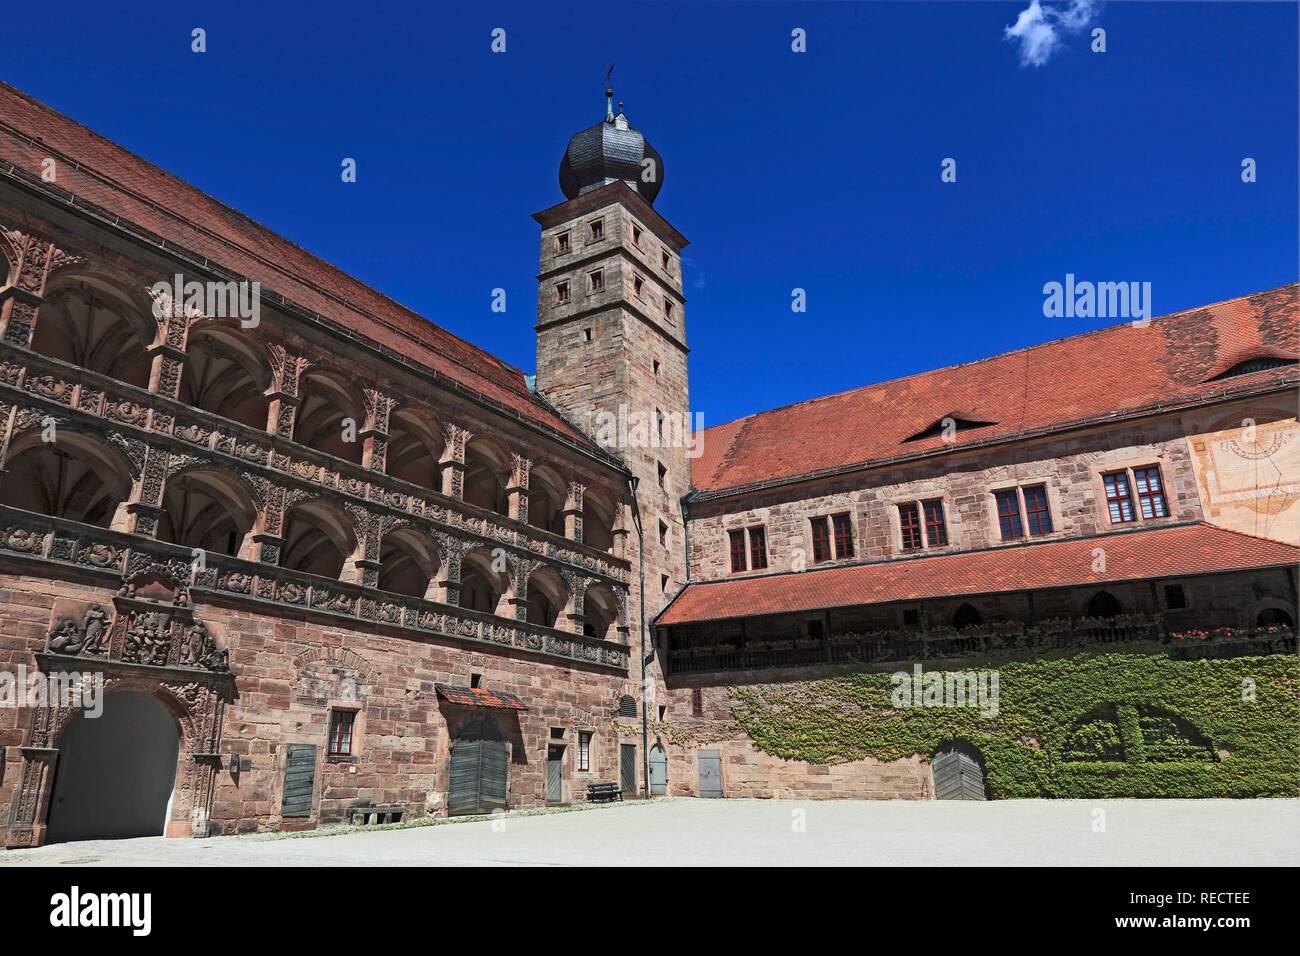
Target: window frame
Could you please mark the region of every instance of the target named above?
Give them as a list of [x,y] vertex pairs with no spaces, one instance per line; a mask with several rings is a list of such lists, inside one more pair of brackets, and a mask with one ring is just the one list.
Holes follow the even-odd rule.
[[[1026,537],[1023,506],[1019,485],[1008,488],[996,489],[992,492],[994,501],[994,510],[1000,533],[1000,539],[1004,541],[1022,540]],[[1009,500],[1014,506],[1014,511],[1004,510],[1003,503]],[[1014,530],[1009,530],[1008,523],[1014,519]]]
[[831,541],[831,523],[828,515],[820,515],[810,518],[813,563],[817,564],[829,562],[834,559]]
[[593,731],[579,729],[577,737],[576,772],[591,772],[591,746],[594,735]]
[[[920,501],[922,523],[925,530],[925,547],[947,547],[951,539],[947,529],[945,504],[942,498],[933,498]],[[937,520],[933,517],[937,510]]]
[[856,554],[855,536],[852,512],[846,511],[830,515],[831,534],[836,560],[845,560],[854,558]]
[[556,234],[555,253],[558,255],[568,254],[572,249],[571,243],[570,230],[567,229]]
[[589,294],[595,294],[605,291],[605,286],[603,272],[604,268],[599,268],[588,273],[588,288]]
[[605,238],[603,217],[597,219],[588,221],[588,234],[590,242],[596,242],[601,241]]
[[766,570],[769,564],[767,546],[765,526],[758,525],[748,527],[750,568],[751,571]]
[[[1027,537],[1036,537],[1053,533],[1055,529],[1051,511],[1051,502],[1046,483],[1018,486],[1024,522],[1024,529]],[[1041,508],[1031,508],[1029,492],[1041,493]],[[1041,515],[1039,521],[1040,527],[1038,531],[1034,529],[1036,517]]]
[[919,502],[913,501],[902,502],[897,505],[901,547],[903,551],[907,552],[923,550],[925,546],[921,520]]
[[556,283],[555,289],[556,295],[556,305],[563,305],[571,303],[571,288],[569,280],[565,280]]
[[[344,758],[356,756],[356,746],[357,710],[343,707],[331,707],[328,720],[326,756],[330,758]],[[336,742],[341,742],[345,739],[347,750],[337,749]]]
[[[767,546],[766,526],[761,524],[727,529],[730,574],[740,574],[749,571],[758,571],[767,570],[770,564]],[[735,559],[739,556],[738,547],[743,546],[743,560],[739,568]]]
[[729,556],[729,561],[732,574],[742,573],[748,570],[748,555],[746,529],[740,528],[728,530]]
[[[1125,467],[1115,471],[1101,472],[1101,478],[1107,512],[1111,525],[1134,524],[1138,519],[1138,511],[1133,498],[1133,491],[1129,468]],[[1117,485],[1114,495],[1108,479],[1117,480],[1123,483],[1122,495]],[[1128,516],[1124,518],[1126,504]]]
[[[1138,513],[1143,521],[1156,520],[1171,517],[1166,487],[1161,469],[1158,464],[1144,466],[1131,468],[1132,478],[1132,488],[1136,497]],[[1163,513],[1157,513],[1154,506],[1157,502]],[[1148,505],[1153,505],[1151,514],[1146,514]],[[1144,492],[1141,487],[1145,480],[1148,490]],[[1150,475],[1154,474],[1155,482],[1153,488]]]

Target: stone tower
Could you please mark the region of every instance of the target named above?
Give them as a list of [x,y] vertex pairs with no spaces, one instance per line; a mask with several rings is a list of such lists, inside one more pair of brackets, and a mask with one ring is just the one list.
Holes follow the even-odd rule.
[[[689,491],[691,443],[681,251],[688,241],[652,207],[663,180],[663,160],[611,99],[604,120],[572,136],[560,165],[560,186],[567,200],[533,216],[542,227],[537,331],[537,389],[559,410],[619,457],[639,480],[637,498],[644,531],[646,618],[653,618],[685,580],[686,558],[680,499]],[[638,627],[637,582],[634,576],[630,625],[634,634]],[[636,575],[637,543],[633,533],[627,547]]]

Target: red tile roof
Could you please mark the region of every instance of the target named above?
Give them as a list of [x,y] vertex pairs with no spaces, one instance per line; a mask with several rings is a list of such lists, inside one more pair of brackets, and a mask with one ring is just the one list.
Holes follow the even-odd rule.
[[[1042,589],[1293,565],[1300,559],[1299,547],[1198,523],[953,554],[688,585],[654,622],[659,626],[951,596]],[[1104,549],[1104,571],[1097,571],[1097,549]]]
[[[77,205],[121,218],[129,231],[149,230],[152,244],[165,240],[251,280],[337,323],[346,330],[404,356],[514,414],[592,449],[598,446],[528,390],[523,373],[438,326],[214,198],[10,86],[0,82],[0,177],[13,164],[19,177],[66,202],[75,195]],[[59,158],[57,186],[42,184],[39,177],[45,157]]]
[[452,704],[524,711],[528,709],[519,697],[505,692],[491,692],[484,688],[459,687],[441,684],[435,684],[436,695]]
[[743,487],[945,448],[943,437],[906,441],[947,416],[997,424],[956,433],[954,447],[1137,411],[1150,406],[1182,404],[1276,380],[1297,381],[1296,367],[1261,372],[1216,382],[1206,381],[1244,360],[1261,356],[1295,359],[1300,351],[1300,285],[1292,285],[1154,319],[1143,328],[1126,324],[768,411],[704,430],[702,455],[692,463],[692,486],[706,493]]

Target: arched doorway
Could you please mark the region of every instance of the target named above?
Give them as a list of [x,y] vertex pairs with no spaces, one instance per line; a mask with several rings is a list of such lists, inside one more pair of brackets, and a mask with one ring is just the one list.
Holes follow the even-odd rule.
[[1123,607],[1117,598],[1108,591],[1102,590],[1092,596],[1087,605],[1087,616],[1091,618],[1113,618],[1123,613]]
[[71,721],[62,737],[50,807],[47,842],[156,836],[164,834],[175,781],[180,740],[176,721],[163,704],[148,693],[130,691],[110,694],[103,699],[103,714],[93,719],[81,713]]
[[667,756],[663,747],[657,744],[650,750],[650,796],[662,796],[666,794],[667,788]]
[[1275,607],[1270,607],[1261,611],[1257,617],[1256,627],[1275,627],[1294,628],[1294,623],[1290,614],[1286,611]]
[[988,800],[983,757],[979,750],[965,741],[948,741],[936,750],[931,761],[934,780],[934,795],[936,800]]

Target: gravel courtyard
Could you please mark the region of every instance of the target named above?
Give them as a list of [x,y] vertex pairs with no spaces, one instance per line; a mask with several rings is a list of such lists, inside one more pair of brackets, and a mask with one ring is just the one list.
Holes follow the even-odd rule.
[[[782,865],[1300,865],[1300,801],[1295,800],[907,802],[827,802],[667,799],[534,814],[394,829],[287,838],[265,835],[197,840],[152,838],[60,844],[25,851],[0,851],[0,867],[32,865],[212,866],[465,865],[475,866]],[[1099,811],[1104,811],[1104,832],[1095,832]]]

